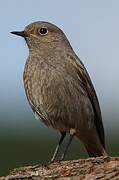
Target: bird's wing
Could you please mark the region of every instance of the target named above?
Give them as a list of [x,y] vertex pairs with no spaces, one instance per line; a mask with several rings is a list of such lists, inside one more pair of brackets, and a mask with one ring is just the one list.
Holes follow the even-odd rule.
[[101,112],[98,100],[94,87],[92,83],[89,75],[86,69],[83,64],[79,59],[77,56],[75,57],[71,57],[71,63],[74,65],[80,80],[81,80],[82,86],[87,93],[92,105],[94,110],[95,116],[94,122],[100,139],[101,143],[105,149],[105,142],[104,129],[102,119]]

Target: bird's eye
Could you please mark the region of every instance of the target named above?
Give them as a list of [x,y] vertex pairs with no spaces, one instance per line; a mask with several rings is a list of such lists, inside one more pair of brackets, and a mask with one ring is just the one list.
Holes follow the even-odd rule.
[[38,33],[41,35],[46,35],[48,33],[48,29],[46,28],[40,28],[39,30],[38,28]]

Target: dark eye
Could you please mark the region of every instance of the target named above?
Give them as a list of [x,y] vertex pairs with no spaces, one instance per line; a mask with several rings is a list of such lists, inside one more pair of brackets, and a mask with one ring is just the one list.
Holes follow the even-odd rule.
[[40,28],[39,30],[38,28],[38,33],[42,35],[46,35],[48,33],[48,29],[46,28]]

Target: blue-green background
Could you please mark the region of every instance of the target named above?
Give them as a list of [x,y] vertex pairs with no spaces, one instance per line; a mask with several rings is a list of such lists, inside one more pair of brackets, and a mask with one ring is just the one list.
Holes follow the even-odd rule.
[[[54,23],[64,31],[76,52],[83,61],[89,72],[97,92],[101,107],[106,135],[107,147],[108,151],[111,156],[119,156],[119,144],[118,140],[119,132],[119,66],[119,0],[72,0],[62,0],[58,1],[54,0],[49,1],[47,0],[19,0],[21,1],[14,0],[10,1],[6,0],[0,2],[0,175],[5,175],[12,168],[30,164],[42,163],[46,162],[50,159],[59,137],[58,133],[46,127],[39,121],[35,119],[26,99],[23,86],[22,74],[23,72],[25,61],[28,55],[28,50],[26,45],[22,38],[19,38],[9,33],[10,31],[19,30],[23,30],[26,25],[34,21],[42,20]],[[87,157],[83,147],[76,139],[72,144],[66,159],[81,158]]]

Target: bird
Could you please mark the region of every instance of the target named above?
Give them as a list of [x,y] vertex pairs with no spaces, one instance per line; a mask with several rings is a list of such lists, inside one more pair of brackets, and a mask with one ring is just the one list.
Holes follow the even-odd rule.
[[38,21],[27,25],[23,31],[13,31],[10,33],[23,37],[28,47],[29,51],[29,55],[26,62],[23,75],[24,86],[27,98],[30,105],[35,115],[39,119],[47,126],[56,130],[61,134],[60,138],[53,155],[51,159],[51,163],[55,161],[57,157],[62,143],[67,134],[69,134],[69,139],[63,152],[59,160],[64,160],[67,153],[69,147],[74,137],[76,137],[82,142],[88,153],[89,157],[106,156],[107,154],[105,144],[105,139],[104,128],[102,118],[101,111],[98,99],[93,84],[89,75],[83,63],[74,51],[71,45],[64,32],[58,27],[56,25],[49,22],[42,21]]

